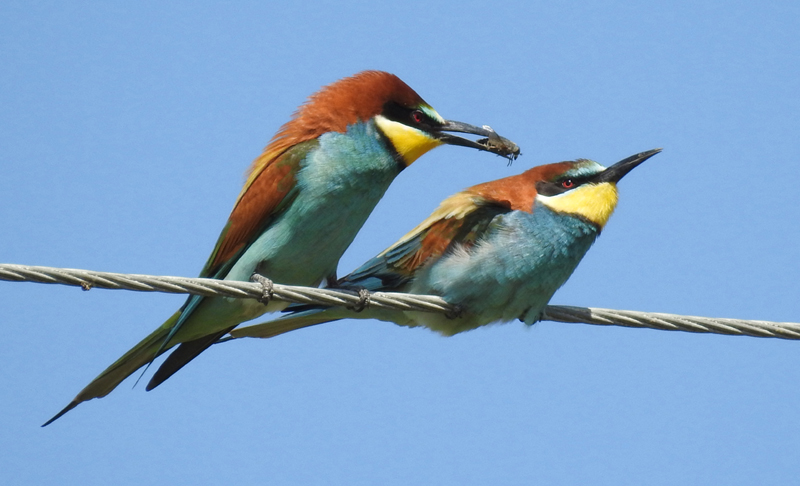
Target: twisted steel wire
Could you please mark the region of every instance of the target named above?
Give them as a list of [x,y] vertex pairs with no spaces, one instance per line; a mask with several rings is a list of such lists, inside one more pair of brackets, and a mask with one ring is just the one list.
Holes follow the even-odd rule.
[[[77,286],[86,290],[97,288],[151,292],[184,293],[207,296],[264,299],[265,286],[259,283],[211,279],[112,273],[74,269],[8,264],[0,264],[0,280],[33,282]],[[634,311],[549,305],[545,309],[541,320],[561,322],[644,328],[663,330],[779,338],[786,339],[800,339],[800,324],[720,318],[714,318]],[[350,291],[272,284],[270,290],[270,298],[291,303],[354,307],[367,305],[371,308],[411,311],[437,312],[447,314],[458,313],[457,307],[436,296],[395,293],[374,292],[367,294]]]

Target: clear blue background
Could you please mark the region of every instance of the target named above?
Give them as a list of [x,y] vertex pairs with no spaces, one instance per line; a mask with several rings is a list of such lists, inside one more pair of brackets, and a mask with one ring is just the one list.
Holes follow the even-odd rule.
[[[447,146],[430,153],[399,177],[340,263],[343,274],[384,248],[429,214],[440,200],[463,187],[517,173],[542,163],[585,157],[609,164],[647,148],[665,149],[622,181],[620,206],[599,240],[553,303],[792,322],[800,321],[798,137],[800,126],[800,4],[796,2],[663,2],[511,3],[458,1],[450,2],[307,2],[215,4],[2,2],[0,20],[0,262],[195,277],[204,263],[241,187],[244,170],[300,102],[322,85],[367,68],[396,72],[447,118],[492,126],[521,145],[524,155],[511,166],[489,154]],[[39,428],[92,378],[180,306],[183,296],[0,282],[0,484],[29,484],[790,484],[800,476],[800,342],[552,323],[493,326],[450,338],[372,321],[343,321],[266,341],[250,340],[215,347],[152,393],[127,381],[105,399],[85,403],[49,427]]]

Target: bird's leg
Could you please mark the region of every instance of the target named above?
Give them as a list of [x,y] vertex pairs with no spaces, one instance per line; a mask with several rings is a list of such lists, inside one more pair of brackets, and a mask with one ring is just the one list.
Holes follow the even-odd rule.
[[332,288],[336,286],[338,279],[336,273],[337,272],[335,272],[325,277],[325,288]]
[[455,304],[452,311],[445,313],[445,317],[449,319],[455,319],[461,317],[464,311],[464,309],[461,305]]

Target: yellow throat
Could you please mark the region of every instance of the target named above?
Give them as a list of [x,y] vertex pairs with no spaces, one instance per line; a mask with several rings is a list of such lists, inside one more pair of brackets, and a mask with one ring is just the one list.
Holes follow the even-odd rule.
[[432,149],[439,146],[443,143],[439,140],[422,131],[404,124],[390,120],[380,115],[375,118],[375,123],[384,134],[391,142],[397,152],[401,155],[407,166],[411,165],[414,161]]
[[588,183],[568,192],[552,196],[537,196],[541,203],[556,212],[571,214],[577,215],[597,225],[602,229],[605,225],[616,207],[618,200],[618,193],[615,183],[605,182],[597,184]]

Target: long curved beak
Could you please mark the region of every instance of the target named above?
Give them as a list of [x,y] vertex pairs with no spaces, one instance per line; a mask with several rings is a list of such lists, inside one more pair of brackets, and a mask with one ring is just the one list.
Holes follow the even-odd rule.
[[616,183],[633,169],[646,160],[662,151],[661,147],[648,151],[644,152],[628,157],[617,163],[609,167],[592,178],[591,182],[596,183],[607,182]]
[[[494,130],[487,126],[479,127],[460,122],[450,120],[446,120],[443,125],[432,131],[432,134],[442,142],[447,144],[463,146],[478,149],[476,150],[488,151],[512,160],[516,159],[520,154],[520,149],[515,143],[497,134]],[[486,138],[475,141],[443,132],[455,132],[464,133],[482,136]]]

